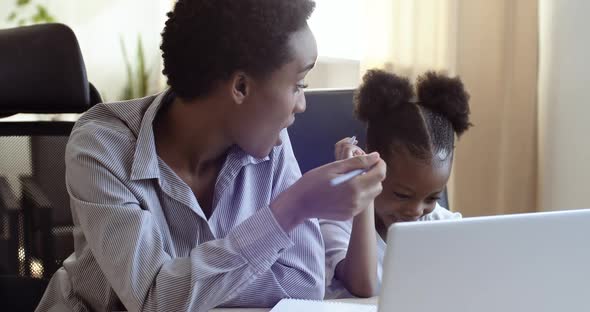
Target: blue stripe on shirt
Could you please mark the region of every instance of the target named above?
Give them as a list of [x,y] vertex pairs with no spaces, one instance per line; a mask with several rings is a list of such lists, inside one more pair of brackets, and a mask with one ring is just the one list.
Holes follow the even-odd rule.
[[78,311],[92,310],[101,311],[125,308],[131,311],[205,311],[217,306],[269,307],[284,297],[322,299],[324,292],[324,247],[317,220],[308,220],[287,234],[280,227],[269,208],[270,201],[295,182],[301,176],[286,130],[281,135],[283,144],[274,148],[268,158],[254,159],[235,146],[231,149],[217,179],[211,218],[207,221],[192,191],[156,154],[152,124],[166,92],[156,96],[125,102],[97,105],[82,116],[75,126],[66,150],[66,176],[74,222],[75,251],[54,275],[38,309],[43,312],[58,307]]

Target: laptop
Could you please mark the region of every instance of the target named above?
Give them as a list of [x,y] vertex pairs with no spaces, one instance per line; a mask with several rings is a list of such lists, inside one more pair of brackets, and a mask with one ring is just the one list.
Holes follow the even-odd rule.
[[398,223],[390,227],[387,238],[388,246],[384,263],[384,273],[378,312],[453,312],[472,311],[487,312],[532,311],[536,312],[555,311],[590,311],[590,210],[563,211],[471,218],[459,220]]

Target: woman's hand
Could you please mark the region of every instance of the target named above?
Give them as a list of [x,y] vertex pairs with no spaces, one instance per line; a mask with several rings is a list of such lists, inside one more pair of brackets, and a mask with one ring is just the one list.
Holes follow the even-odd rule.
[[[350,219],[366,209],[380,193],[382,189],[381,183],[385,177],[386,165],[377,152],[367,155],[361,155],[331,163],[312,170],[303,175],[296,183],[282,193],[272,202],[270,207],[279,223],[287,232],[305,220],[311,218],[318,218],[341,221]],[[366,173],[335,186],[331,186],[330,182],[333,178],[356,169],[368,170]]]

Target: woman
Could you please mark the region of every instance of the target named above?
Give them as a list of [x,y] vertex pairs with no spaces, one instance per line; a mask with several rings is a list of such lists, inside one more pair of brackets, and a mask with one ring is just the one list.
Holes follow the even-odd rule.
[[[317,218],[345,220],[359,213],[380,191],[386,168],[377,153],[330,164],[301,176],[285,129],[294,122],[294,114],[305,111],[304,78],[318,57],[315,40],[306,23],[315,5],[310,0],[178,0],[162,34],[164,69],[170,89],[159,95],[126,102],[97,105],[82,116],[73,129],[66,151],[67,183],[75,226],[75,251],[54,275],[39,307],[39,311],[56,310],[205,311],[217,306],[270,307],[283,297],[321,299],[324,292],[324,251]],[[335,188],[329,185],[329,180],[347,171],[374,166],[370,173]]]

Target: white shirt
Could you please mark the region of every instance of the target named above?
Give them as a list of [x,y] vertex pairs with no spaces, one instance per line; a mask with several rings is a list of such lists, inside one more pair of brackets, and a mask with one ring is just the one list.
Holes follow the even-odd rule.
[[[320,220],[320,227],[324,241],[326,253],[326,290],[325,299],[345,298],[354,297],[344,286],[342,282],[335,278],[335,271],[337,264],[345,258],[352,230],[352,219],[344,222],[325,220]],[[427,221],[438,220],[459,219],[463,216],[457,212],[452,212],[444,208],[437,203],[435,209],[430,213],[421,217],[416,221]],[[378,289],[381,289],[381,281],[383,270],[382,266],[386,248],[386,243],[377,233],[377,259]]]
[[75,251],[54,275],[37,311],[107,311],[125,309],[133,311],[206,311],[217,306],[270,307],[283,298],[291,297],[321,300],[324,290],[324,249],[318,222],[311,218],[288,233],[284,232],[269,209],[270,201],[301,177],[286,130],[281,133],[282,145],[274,147],[268,158],[256,159],[236,146],[231,148],[215,184],[212,215],[207,219],[190,187],[157,155],[152,123],[167,93],[122,103],[97,104],[82,116],[73,129],[66,150],[66,176],[74,223]]

